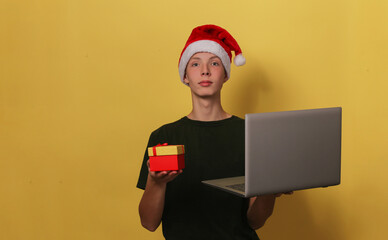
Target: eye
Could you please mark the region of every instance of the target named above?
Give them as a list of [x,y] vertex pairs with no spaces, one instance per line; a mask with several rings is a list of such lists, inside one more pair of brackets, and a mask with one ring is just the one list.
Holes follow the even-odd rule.
[[199,66],[199,64],[195,62],[190,65],[193,67]]
[[219,66],[220,64],[221,63],[215,61],[210,64],[213,66]]

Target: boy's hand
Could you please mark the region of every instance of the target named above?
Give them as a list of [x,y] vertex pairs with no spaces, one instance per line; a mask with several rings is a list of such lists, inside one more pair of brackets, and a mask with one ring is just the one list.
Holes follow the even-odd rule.
[[287,195],[292,195],[293,193],[293,191],[288,192],[275,194],[275,197],[279,197],[284,194]]
[[152,180],[156,183],[161,184],[165,184],[173,180],[180,174],[184,171],[183,170],[175,171],[150,171],[149,161],[148,159],[147,163],[149,174]]

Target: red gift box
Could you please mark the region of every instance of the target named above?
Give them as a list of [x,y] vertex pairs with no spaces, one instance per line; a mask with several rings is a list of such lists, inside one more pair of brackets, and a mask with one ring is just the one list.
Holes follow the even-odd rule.
[[159,144],[153,147],[149,147],[148,150],[149,159],[150,167],[150,171],[176,171],[185,168],[184,153],[184,145],[169,145],[166,143],[163,144]]

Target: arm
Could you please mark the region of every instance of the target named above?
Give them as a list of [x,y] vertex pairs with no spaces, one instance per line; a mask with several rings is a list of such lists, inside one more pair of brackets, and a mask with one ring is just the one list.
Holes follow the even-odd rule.
[[[279,197],[283,194],[281,193],[277,194],[273,194],[261,196],[254,197],[250,198],[249,207],[247,212],[248,224],[249,224],[251,228],[256,230],[262,227],[265,223],[268,218],[272,215],[275,203],[276,197]],[[286,192],[288,193],[283,193],[286,194],[291,194],[294,192]]]
[[141,223],[144,227],[150,231],[155,231],[158,227],[160,225],[164,207],[165,196],[165,192],[167,183],[171,181],[183,171],[181,170],[179,171],[172,171],[152,172],[150,171],[148,175],[146,187],[139,205],[139,212]]
[[250,198],[249,207],[247,213],[248,223],[252,229],[256,230],[262,227],[268,218],[272,215],[274,207],[276,196],[274,195],[267,195],[263,196],[259,196]]

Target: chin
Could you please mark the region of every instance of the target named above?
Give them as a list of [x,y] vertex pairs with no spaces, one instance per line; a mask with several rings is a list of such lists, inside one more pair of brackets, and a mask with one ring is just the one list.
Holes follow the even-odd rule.
[[219,95],[219,94],[216,93],[218,92],[208,91],[198,91],[200,92],[196,92],[193,94],[201,98],[213,98]]

